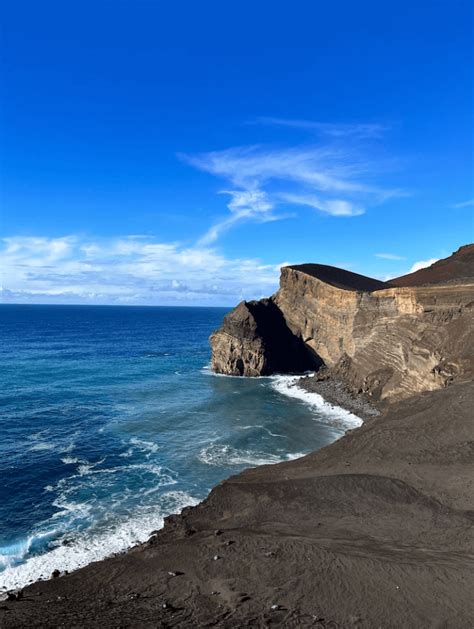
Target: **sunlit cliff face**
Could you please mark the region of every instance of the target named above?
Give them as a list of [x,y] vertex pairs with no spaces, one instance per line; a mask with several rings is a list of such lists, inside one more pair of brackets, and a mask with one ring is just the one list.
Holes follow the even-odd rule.
[[[466,349],[474,339],[473,301],[474,284],[469,282],[454,284],[413,287],[388,287],[370,292],[337,287],[294,268],[287,267],[282,270],[280,288],[270,301],[285,322],[292,335],[308,348],[310,354],[343,379],[356,391],[363,391],[377,399],[407,397],[416,392],[441,388],[473,372],[473,360]],[[266,310],[267,320],[254,308],[241,304],[211,338],[214,371],[253,376],[271,373],[271,361],[281,340],[278,336],[264,338],[260,330],[268,326],[268,306]],[[301,372],[309,368],[303,352],[298,366],[289,352],[286,365],[280,364],[280,371]]]

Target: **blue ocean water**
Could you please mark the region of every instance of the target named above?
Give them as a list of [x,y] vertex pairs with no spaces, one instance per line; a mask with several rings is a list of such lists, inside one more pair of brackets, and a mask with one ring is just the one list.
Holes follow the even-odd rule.
[[38,578],[48,578],[54,568],[71,570],[146,540],[152,530],[161,527],[164,516],[203,499],[215,484],[243,468],[293,458],[330,443],[359,419],[293,387],[295,377],[249,379],[215,376],[209,371],[210,351],[207,336],[220,325],[226,309],[212,308],[44,306],[1,305],[0,310],[0,436],[0,588],[18,587]]

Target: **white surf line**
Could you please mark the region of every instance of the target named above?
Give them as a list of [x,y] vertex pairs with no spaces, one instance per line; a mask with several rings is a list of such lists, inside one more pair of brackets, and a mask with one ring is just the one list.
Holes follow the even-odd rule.
[[319,393],[307,391],[297,385],[302,376],[275,375],[271,377],[272,383],[272,387],[280,393],[293,398],[298,399],[311,407],[316,411],[323,413],[332,423],[342,425],[350,429],[363,425],[363,419],[341,407],[333,405],[325,400]]
[[216,377],[271,381],[271,386],[276,390],[283,395],[297,399],[305,403],[311,407],[316,411],[323,413],[335,425],[340,425],[349,429],[357,428],[363,424],[363,420],[356,415],[339,406],[332,404],[325,400],[323,396],[315,392],[310,392],[298,386],[298,381],[305,377],[314,375],[314,372],[307,372],[301,375],[287,375],[279,374],[268,376],[237,376],[217,373],[213,372],[209,363],[202,368],[202,373]]
[[[52,573],[55,569],[73,571],[92,563],[128,550],[136,544],[147,541],[151,532],[163,526],[164,517],[170,513],[179,513],[184,507],[197,505],[199,501],[187,492],[181,491],[171,491],[165,496],[172,502],[165,511],[158,505],[148,508],[134,518],[116,523],[106,530],[96,534],[81,533],[74,538],[74,532],[70,531],[73,538],[69,545],[61,545],[45,553],[29,557],[24,563],[14,566],[7,567],[0,575],[0,593],[23,587],[34,581],[50,579]],[[32,540],[28,540],[27,546],[31,544]]]

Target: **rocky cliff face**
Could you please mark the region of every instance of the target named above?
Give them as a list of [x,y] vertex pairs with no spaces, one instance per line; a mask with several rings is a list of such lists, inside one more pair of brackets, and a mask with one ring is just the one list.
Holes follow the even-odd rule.
[[430,277],[431,284],[418,286],[416,274],[408,276],[408,286],[402,286],[404,278],[386,283],[323,265],[303,265],[282,268],[280,288],[272,298],[256,302],[243,302],[225,318],[222,328],[211,336],[212,368],[219,373],[254,376],[282,372],[300,372],[323,365],[332,373],[343,379],[354,391],[366,392],[375,399],[391,399],[407,397],[416,392],[441,388],[456,380],[473,377],[474,371],[474,358],[471,353],[474,342],[474,263],[474,244],[462,248],[447,260],[436,263],[446,276],[446,269],[462,268],[462,278],[456,282],[455,272],[451,272],[450,282],[436,283],[436,268],[429,274],[420,272],[421,278]]
[[212,354],[212,368],[215,372],[239,376],[260,376],[280,372],[302,372],[313,369],[318,369],[322,364],[320,360],[302,340],[289,329],[282,313],[271,298],[258,301],[242,302],[224,318],[222,327],[211,336]]

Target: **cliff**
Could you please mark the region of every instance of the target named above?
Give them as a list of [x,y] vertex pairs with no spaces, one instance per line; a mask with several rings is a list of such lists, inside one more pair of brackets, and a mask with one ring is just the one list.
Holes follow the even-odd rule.
[[344,380],[354,392],[365,392],[376,400],[405,398],[416,392],[440,389],[454,382],[472,378],[474,371],[474,359],[471,348],[474,340],[474,245],[466,245],[448,258],[418,272],[386,283],[329,266],[310,264],[291,266],[282,269],[279,290],[271,298],[257,302],[241,302],[224,320],[222,327],[211,336],[213,370],[219,373],[250,376],[267,375],[278,372],[302,372],[324,366],[326,371]]
[[[224,318],[222,329],[212,335],[211,340],[213,350],[212,357],[212,367],[215,371],[232,375],[254,376],[269,375],[276,372],[296,372],[319,368],[322,362],[301,339],[290,330],[281,311],[272,299],[264,299],[259,301],[242,302]],[[220,365],[225,365],[225,370],[220,369]]]

